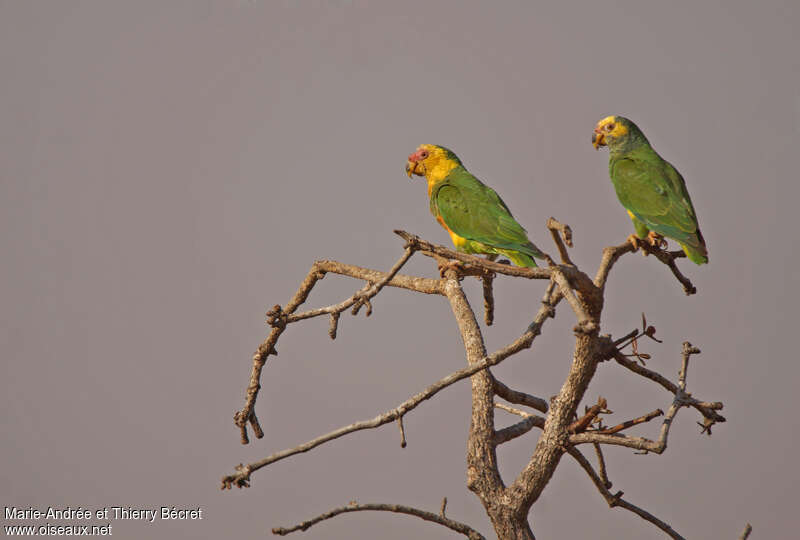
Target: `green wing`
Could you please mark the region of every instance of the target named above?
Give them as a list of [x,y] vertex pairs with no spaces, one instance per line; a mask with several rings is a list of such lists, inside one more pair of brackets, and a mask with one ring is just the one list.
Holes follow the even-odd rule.
[[528,239],[525,229],[514,219],[506,205],[495,191],[482,183],[462,167],[457,167],[446,179],[433,195],[431,203],[435,213],[440,216],[449,228],[459,236],[497,248],[515,250],[534,256],[541,257],[541,253]]
[[620,201],[623,205],[650,229],[665,236],[696,245],[698,229],[697,219],[683,179],[679,173],[669,163],[655,155],[650,159],[643,159],[636,157],[625,157],[612,161],[610,175]]

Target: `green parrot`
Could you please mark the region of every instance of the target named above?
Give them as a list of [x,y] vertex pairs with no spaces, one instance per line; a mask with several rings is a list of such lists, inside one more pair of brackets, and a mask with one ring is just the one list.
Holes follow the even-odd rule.
[[426,177],[430,201],[430,211],[450,236],[457,250],[468,254],[488,254],[492,260],[499,255],[507,256],[515,265],[522,267],[537,267],[533,257],[544,258],[544,254],[528,239],[525,229],[514,219],[506,205],[494,190],[484,184],[469,172],[453,152],[443,147],[424,144],[408,157],[406,171],[410,179],[413,174]]
[[591,140],[596,150],[601,146],[608,146],[610,152],[609,174],[619,200],[626,209],[633,222],[636,233],[628,238],[636,250],[643,240],[654,246],[665,245],[663,236],[677,240],[689,259],[699,265],[708,262],[708,253],[703,236],[699,228],[697,218],[683,178],[675,168],[657,154],[639,128],[629,119],[619,116],[610,116],[598,121]]

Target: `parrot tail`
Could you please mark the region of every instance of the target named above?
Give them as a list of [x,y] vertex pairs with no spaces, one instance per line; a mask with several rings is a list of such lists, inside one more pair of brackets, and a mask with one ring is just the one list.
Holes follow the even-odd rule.
[[503,255],[507,256],[514,264],[520,267],[537,267],[535,260],[529,255],[519,251],[503,250]]
[[698,265],[708,263],[709,260],[708,253],[702,234],[698,228],[696,232],[697,242],[691,245],[684,243],[679,243],[690,260]]

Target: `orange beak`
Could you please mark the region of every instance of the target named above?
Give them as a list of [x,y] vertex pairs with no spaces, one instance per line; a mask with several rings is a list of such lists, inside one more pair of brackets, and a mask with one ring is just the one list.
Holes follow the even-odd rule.
[[595,128],[592,137],[592,143],[595,149],[598,150],[600,146],[606,146],[605,135],[597,128]]
[[418,149],[418,150],[408,156],[407,162],[405,170],[410,179],[414,174],[421,176],[425,175],[424,174],[424,168],[419,161],[423,158],[421,154],[422,150]]

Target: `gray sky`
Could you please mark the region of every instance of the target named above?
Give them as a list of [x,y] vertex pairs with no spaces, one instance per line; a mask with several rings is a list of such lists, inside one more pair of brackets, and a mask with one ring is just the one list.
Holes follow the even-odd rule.
[[[114,538],[262,538],[272,526],[287,526],[351,501],[404,503],[435,511],[447,495],[449,516],[492,534],[480,502],[465,487],[465,449],[469,416],[469,384],[455,385],[405,418],[409,447],[401,450],[395,426],[357,434],[257,472],[250,490],[219,492],[219,478],[244,463],[387,410],[466,362],[446,300],[387,289],[375,300],[372,318],[343,316],[336,342],[329,341],[325,319],[290,327],[267,366],[257,410],[267,436],[242,447],[231,417],[242,404],[254,350],[265,336],[264,311],[289,299],[314,259],[329,258],[386,270],[401,253],[402,242],[390,232],[400,227],[442,244],[450,241],[428,212],[424,182],[404,176],[405,157],[423,141],[454,149],[470,170],[497,190],[537,244],[553,252],[543,224],[550,214],[573,225],[577,244],[571,256],[585,270],[595,269],[602,246],[620,243],[633,229],[607,178],[607,153],[591,149],[591,129],[606,114],[624,114],[638,123],[654,145],[686,178],[711,255],[708,267],[681,263],[700,293],[687,298],[666,268],[651,258],[627,255],[611,275],[602,330],[619,336],[636,326],[644,310],[665,344],[646,344],[651,366],[675,378],[680,344],[687,338],[704,352],[690,367],[689,390],[704,399],[724,401],[728,423],[701,437],[693,411],[681,411],[665,456],[637,456],[617,448],[606,455],[613,486],[690,538],[735,538],[749,519],[756,538],[785,538],[797,511],[795,394],[800,368],[795,347],[797,293],[797,139],[800,134],[800,5],[796,2],[585,2],[546,7],[526,3],[386,2],[5,2],[0,3],[0,343],[3,373],[0,379],[0,491],[3,506],[202,506],[203,522],[112,522]],[[530,517],[537,538],[663,538],[658,530],[622,509],[610,510],[573,460],[565,459]],[[494,370],[508,385],[545,397],[555,394],[570,364],[574,318],[564,305],[534,347]],[[360,512],[310,528],[303,538],[452,538],[448,530],[408,517]],[[669,404],[669,395],[612,365],[603,365],[587,394],[587,402],[605,395],[618,422]],[[486,330],[487,346],[494,350],[517,336],[530,321],[544,284],[498,279],[496,325]],[[499,449],[503,477],[509,483],[533,451],[534,433]],[[331,276],[309,298],[312,306],[346,298],[361,284]],[[436,275],[431,260],[412,260],[408,272]],[[468,296],[480,308],[480,287],[466,281]],[[635,432],[655,437],[655,423]]]

